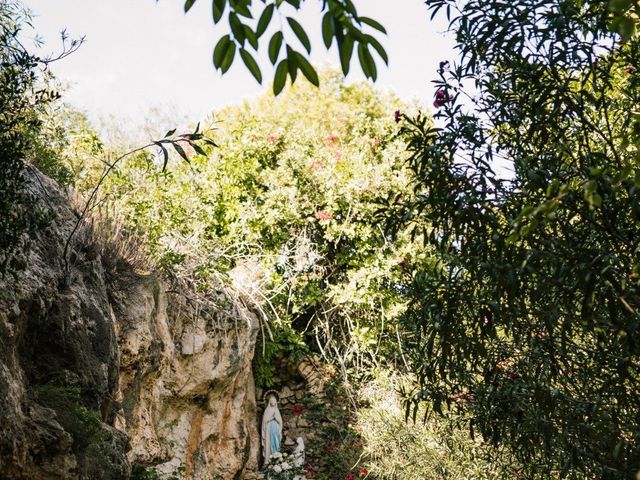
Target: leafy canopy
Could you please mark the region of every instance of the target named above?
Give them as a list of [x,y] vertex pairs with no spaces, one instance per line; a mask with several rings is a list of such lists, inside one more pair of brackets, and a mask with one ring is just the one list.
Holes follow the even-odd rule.
[[[190,163],[170,163],[164,172],[152,166],[165,160],[148,154],[139,155],[111,173],[101,194],[107,209],[111,199],[128,227],[146,236],[150,254],[174,278],[188,279],[200,296],[212,298],[220,284],[237,286],[262,311],[265,344],[257,366],[258,383],[269,385],[271,374],[270,359],[282,351],[295,352],[310,346],[342,361],[346,370],[363,371],[365,366],[382,360],[399,361],[395,325],[404,301],[398,288],[411,262],[421,262],[422,254],[414,255],[409,239],[392,242],[385,238],[376,217],[376,198],[407,191],[407,178],[401,161],[402,143],[397,140],[396,109],[405,108],[395,97],[379,93],[367,84],[344,85],[341,74],[327,73],[319,90],[307,82],[299,83],[276,100],[270,94],[252,103],[217,111],[217,129],[206,133],[215,137],[217,148],[207,147],[204,152],[183,148]],[[234,281],[242,270],[244,278],[255,278],[256,290],[249,281]]]
[[[213,53],[213,62],[216,69],[225,74],[234,62],[237,52],[246,67],[260,84],[263,80],[262,73],[255,56],[260,47],[261,39],[273,22],[278,24],[268,43],[268,56],[275,69],[272,92],[277,95],[282,91],[288,78],[294,83],[299,71],[316,87],[319,83],[318,74],[308,59],[312,46],[305,30],[295,17],[304,4],[304,0],[275,0],[271,1],[233,0],[212,0],[213,21],[217,24],[226,18],[231,31],[216,42]],[[374,34],[386,34],[385,28],[374,19],[359,15],[355,6],[351,0],[322,0],[321,32],[324,44],[328,50],[335,41],[338,49],[342,71],[347,76],[355,50],[364,75],[375,81],[377,77],[377,68],[374,52],[387,65],[388,59],[386,51]],[[184,6],[185,13],[192,8],[197,0],[186,0]]]
[[[413,302],[404,320],[417,336],[410,349],[421,386],[413,397],[415,406],[427,400],[436,411],[451,413],[496,446],[506,447],[526,468],[518,474],[531,478],[632,478],[640,464],[640,112],[639,39],[633,28],[613,31],[620,13],[609,8],[606,2],[565,0],[494,2],[433,0],[426,2],[433,12],[446,11],[461,54],[458,63],[442,63],[434,103],[437,110],[435,128],[421,116],[407,119],[404,130],[415,188],[413,196],[389,202],[389,229],[412,227],[438,255],[438,268],[417,270],[412,286]],[[625,4],[624,15],[637,19],[637,7],[628,2],[611,2],[611,6]]]

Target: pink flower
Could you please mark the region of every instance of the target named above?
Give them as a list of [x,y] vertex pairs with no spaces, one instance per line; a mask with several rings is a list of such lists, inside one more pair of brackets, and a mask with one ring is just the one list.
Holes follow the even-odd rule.
[[331,212],[326,211],[322,210],[324,211],[319,211],[315,212],[315,218],[318,220],[330,220],[333,218]]
[[464,402],[473,402],[476,400],[476,396],[474,394],[466,393],[457,393],[450,396],[450,400],[455,403]]
[[394,118],[396,123],[400,122],[401,118],[402,118],[402,114],[400,110],[396,110],[394,113]]
[[278,136],[274,135],[269,135],[267,138],[269,142],[274,143],[278,140]]
[[190,158],[196,153],[193,147],[186,141],[180,141],[182,142],[178,142],[182,148],[187,158]]
[[312,466],[310,464],[306,464],[303,468],[306,473],[311,473],[313,470]]
[[450,95],[448,95],[445,89],[441,87],[436,93],[435,99],[433,103],[434,107],[439,108],[443,106],[447,103],[453,101],[454,97]]
[[377,138],[375,139],[374,140],[374,145],[376,145],[376,146],[381,144],[381,140]]
[[300,415],[302,414],[304,410],[302,406],[302,405],[297,404],[293,406],[292,412],[296,415]]
[[325,166],[324,162],[323,162],[320,160],[313,160],[308,166],[309,169],[314,170],[318,170],[324,168]]
[[393,261],[394,264],[402,266],[403,265],[406,263],[406,259],[404,257],[398,256],[400,257],[396,257]]
[[338,137],[336,135],[330,134],[332,135],[328,135],[326,138],[327,143],[331,145],[335,143],[337,141]]

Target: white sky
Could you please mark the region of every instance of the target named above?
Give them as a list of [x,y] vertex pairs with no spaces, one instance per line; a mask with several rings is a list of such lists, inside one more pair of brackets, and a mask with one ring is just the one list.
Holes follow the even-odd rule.
[[[270,30],[263,36],[259,61],[263,71],[263,86],[259,85],[245,68],[238,55],[230,71],[222,77],[212,66],[212,53],[216,40],[227,32],[226,19],[214,27],[211,12],[211,0],[198,0],[187,16],[183,12],[183,0],[34,0],[23,0],[36,16],[34,22],[35,31],[45,40],[45,52],[55,53],[59,48],[59,33],[64,27],[72,38],[86,35],[86,42],[79,51],[52,66],[53,72],[70,86],[65,96],[66,101],[86,112],[92,120],[112,115],[135,124],[142,123],[151,108],[156,107],[172,111],[195,122],[219,107],[255,97],[269,88],[274,72],[265,52]],[[434,90],[430,83],[435,77],[438,64],[441,60],[453,60],[453,40],[443,33],[446,27],[442,20],[433,22],[422,0],[355,0],[359,13],[378,20],[387,28],[388,36],[376,35],[386,48],[390,61],[388,69],[380,60],[377,86],[394,90],[401,98],[408,100],[416,98],[430,103]],[[312,61],[315,65],[338,64],[335,47],[327,54],[320,36],[320,1],[308,0],[301,15],[296,15],[310,35],[312,42]],[[359,80],[364,78],[357,63],[353,63],[348,80]]]

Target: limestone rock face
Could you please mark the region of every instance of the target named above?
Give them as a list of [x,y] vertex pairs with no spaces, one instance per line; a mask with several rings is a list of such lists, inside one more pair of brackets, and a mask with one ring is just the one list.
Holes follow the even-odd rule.
[[168,293],[168,288],[156,275],[135,273],[127,264],[110,257],[89,235],[79,232],[73,244],[66,274],[62,257],[65,241],[78,218],[52,180],[39,175],[29,187],[55,219],[31,237],[22,259],[23,270],[0,279],[0,479],[126,479],[142,468],[151,468],[162,478],[207,479],[250,479],[257,468],[259,444],[256,422],[256,404],[251,367],[258,327],[256,318],[240,301],[221,296],[219,309],[203,312],[186,293]]
[[9,274],[0,280],[0,470],[2,478],[21,479],[51,479],[66,478],[119,479],[128,478],[130,470],[125,454],[128,442],[126,435],[111,426],[110,412],[104,408],[117,386],[119,355],[112,313],[109,302],[109,290],[101,258],[87,245],[80,245],[73,253],[66,277],[62,257],[64,243],[77,218],[53,182],[42,176],[38,182],[30,185],[35,196],[42,198],[43,207],[55,215],[47,227],[36,232],[27,244],[27,248],[20,260],[25,267],[14,275]]
[[154,470],[162,475],[190,479],[225,479],[244,478],[257,468],[259,444],[256,422],[256,403],[251,366],[258,328],[256,316],[238,304],[231,312],[217,312],[217,317],[197,314],[186,298],[175,294],[167,294],[161,283],[151,280],[147,283],[140,282],[124,293],[117,304],[121,360],[118,398],[122,408],[116,425],[129,433],[132,446],[128,456],[132,464],[153,466]]

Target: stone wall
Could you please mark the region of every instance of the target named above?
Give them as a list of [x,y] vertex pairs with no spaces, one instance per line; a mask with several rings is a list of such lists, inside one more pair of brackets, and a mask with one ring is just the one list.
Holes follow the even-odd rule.
[[321,449],[324,439],[318,434],[321,430],[326,419],[317,415],[319,405],[332,408],[333,402],[326,394],[327,385],[335,379],[335,370],[315,354],[298,361],[280,355],[275,360],[277,374],[272,378],[273,386],[269,388],[257,388],[256,393],[258,401],[258,419],[261,420],[265,405],[266,396],[272,391],[278,395],[278,404],[283,420],[283,438],[284,450],[290,453],[295,446],[296,437],[302,437],[305,444],[306,456],[306,463],[313,467],[314,459],[312,453]]

